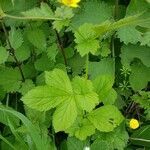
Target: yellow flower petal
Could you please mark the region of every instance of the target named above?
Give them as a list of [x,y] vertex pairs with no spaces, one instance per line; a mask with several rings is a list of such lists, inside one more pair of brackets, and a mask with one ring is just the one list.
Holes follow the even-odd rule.
[[78,3],[82,0],[61,0],[61,4],[62,3],[67,6],[72,7],[78,7]]
[[139,123],[138,120],[134,119],[131,119],[129,123],[130,127],[130,128],[135,129],[137,129],[139,127]]

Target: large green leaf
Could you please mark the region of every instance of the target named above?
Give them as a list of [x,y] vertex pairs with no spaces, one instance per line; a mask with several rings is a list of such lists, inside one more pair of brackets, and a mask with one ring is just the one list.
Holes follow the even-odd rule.
[[94,91],[94,89],[91,81],[78,77],[75,78],[72,83],[69,79],[69,78],[65,72],[59,69],[54,69],[54,70],[50,72],[46,72],[45,79],[46,77],[46,86],[40,86],[33,89],[26,94],[25,95],[22,99],[23,101],[28,107],[33,108],[40,111],[46,111],[52,108],[56,107],[56,111],[54,113],[53,117],[53,121],[54,127],[56,132],[65,130],[71,126],[74,122],[77,116],[78,109],[79,110],[84,110],[88,112],[92,111],[93,107],[94,109],[97,103],[98,105],[98,96]]
[[96,128],[100,131],[105,132],[109,132],[114,130],[114,128],[115,128],[120,125],[120,124],[123,120],[123,117],[119,110],[114,106],[112,105],[106,105],[108,106],[103,106],[95,110],[89,114],[88,118]]

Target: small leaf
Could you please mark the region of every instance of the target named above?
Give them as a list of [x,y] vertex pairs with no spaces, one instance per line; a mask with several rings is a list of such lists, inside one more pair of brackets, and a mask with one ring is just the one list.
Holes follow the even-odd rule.
[[14,69],[5,67],[6,68],[1,68],[0,71],[0,84],[4,90],[5,91],[9,92],[13,92],[17,91],[20,87],[21,83],[21,78],[22,80],[20,73],[18,69]]
[[7,59],[9,55],[9,54],[5,48],[1,46],[0,47],[0,64],[6,63],[5,62]]
[[77,44],[77,51],[81,54],[79,55],[83,56],[89,53],[90,51],[93,54],[95,54],[97,50],[100,46],[99,47],[99,42],[100,41],[96,40],[96,34],[94,30],[93,29],[93,25],[91,24],[86,24],[88,23],[84,24],[81,26],[79,28],[75,33],[75,41]]
[[28,30],[27,35],[29,41],[37,48],[43,51],[47,50],[46,49],[46,44],[47,46],[46,39],[45,35],[43,31],[43,30],[36,28],[32,29],[34,30]]
[[17,49],[22,45],[23,41],[23,36],[20,30],[16,30],[15,28],[11,28],[11,30],[9,34],[9,38],[11,46],[13,47],[11,48]]

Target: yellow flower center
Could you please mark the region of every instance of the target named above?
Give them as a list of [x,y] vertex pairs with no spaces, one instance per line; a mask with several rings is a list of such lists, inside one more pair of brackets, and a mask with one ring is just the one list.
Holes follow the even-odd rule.
[[62,3],[67,6],[72,7],[78,7],[78,2],[79,4],[80,0],[61,0],[61,4]]
[[138,120],[134,119],[131,119],[129,123],[130,127],[130,128],[135,129],[137,129],[139,127],[139,123]]

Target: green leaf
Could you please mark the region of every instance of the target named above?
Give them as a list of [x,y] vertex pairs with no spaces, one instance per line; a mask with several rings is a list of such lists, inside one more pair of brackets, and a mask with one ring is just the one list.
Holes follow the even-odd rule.
[[77,44],[76,49],[77,47],[77,51],[81,54],[79,55],[83,56],[89,53],[90,51],[93,54],[95,54],[97,50],[100,46],[99,47],[99,42],[100,41],[96,40],[96,34],[94,30],[93,29],[93,25],[91,24],[86,24],[88,23],[84,24],[81,26],[79,28],[76,32],[75,30],[75,41]]
[[53,22],[53,26],[58,32],[61,31],[62,28],[68,26],[70,22],[72,17],[74,16],[73,11],[71,8],[63,6],[59,7],[58,6],[55,12],[55,17],[57,18],[61,18],[61,20],[56,20]]
[[109,97],[109,94],[113,94],[112,95],[115,93],[109,93],[112,92],[112,87],[114,82],[114,78],[113,80],[112,76],[106,75],[102,75],[104,76],[99,76],[93,80],[93,83],[96,93],[98,93],[100,101],[105,102],[103,103],[107,103],[107,97]]
[[82,71],[85,67],[86,58],[85,60],[86,57],[81,57],[78,53],[76,54],[72,57],[73,58],[68,59],[68,62],[69,68],[70,66],[73,72],[74,77],[76,75],[82,74],[81,73]]
[[149,31],[145,33],[144,33],[142,38],[141,41],[141,45],[146,45],[150,47],[150,31]]
[[144,108],[145,109],[149,109],[150,107],[150,92],[146,91],[148,92],[142,91],[139,92],[139,93],[132,96],[132,100],[133,100],[140,105],[140,107]]
[[6,63],[4,62],[8,60],[7,59],[9,55],[9,54],[5,48],[1,46],[0,47],[0,64]]
[[88,137],[94,134],[95,132],[95,128],[88,119],[83,119],[81,123],[80,124],[79,130],[78,128],[75,132],[75,136],[81,140],[84,140]]
[[46,49],[46,44],[47,46],[46,39],[45,35],[43,31],[43,30],[36,28],[32,29],[34,30],[28,30],[27,35],[28,40],[37,48],[43,51],[47,50]]
[[17,91],[20,87],[21,83],[21,77],[20,73],[18,69],[14,69],[5,67],[4,68],[0,68],[0,84],[4,90],[4,91],[11,92]]
[[120,150],[124,150],[127,144],[129,138],[128,133],[125,128],[124,122],[123,124],[120,124],[122,125],[114,129],[114,131],[108,133],[102,132],[98,132],[93,136],[95,140],[93,144],[91,145],[91,149],[94,143],[94,146],[98,146],[101,142],[107,143],[108,148],[106,149],[110,150],[114,150],[115,149]]
[[114,128],[115,128],[120,125],[120,124],[123,120],[123,116],[122,115],[116,107],[111,105],[106,105],[108,106],[103,106],[95,110],[89,114],[88,118],[96,128],[100,131],[105,132],[109,132],[114,130]]
[[38,59],[35,61],[34,65],[36,70],[41,71],[45,71],[52,70],[54,67],[54,62],[50,60],[46,54],[44,53],[42,53],[42,56]]
[[113,12],[112,6],[111,6],[104,2],[92,1],[88,1],[84,3],[83,7],[77,11],[77,13],[74,18],[73,17],[72,23],[71,25],[76,28],[77,28],[85,23],[99,24],[111,18],[112,18]]
[[108,57],[109,54],[111,54],[110,45],[108,42],[101,42],[100,53],[101,56],[104,57]]
[[92,142],[91,149],[92,150],[109,150],[109,146],[107,142],[107,141],[100,140],[96,140],[96,142],[95,140],[93,144]]
[[[11,114],[10,114],[6,112],[0,111],[0,123],[5,124],[7,126],[9,126],[9,122],[7,121],[10,121],[12,125],[16,127],[19,126],[19,119]],[[5,109],[6,108],[2,105],[0,105],[0,107]],[[9,111],[14,110],[8,107],[7,109],[11,110]]]
[[11,28],[11,31],[9,33],[9,40],[12,47],[12,48],[17,49],[22,45],[23,41],[23,36],[21,32],[21,30],[16,30],[15,28]]
[[103,100],[104,105],[110,105],[114,104],[117,98],[117,92],[112,88],[109,92],[108,94]]
[[149,48],[145,46],[131,45],[126,45],[128,46],[123,46],[121,51],[121,55],[120,55],[122,59],[121,60],[122,64],[127,67],[130,67],[130,63],[136,58],[139,58],[145,66],[150,67],[150,63],[149,59],[150,55],[150,50]]
[[50,60],[56,62],[56,56],[58,53],[58,47],[56,43],[53,44],[53,45],[47,48],[47,55]]
[[68,132],[70,136],[74,136],[83,141],[84,140],[89,136],[93,135],[95,132],[95,128],[91,122],[86,118],[78,117],[72,126],[66,130],[65,131],[67,134]]
[[133,26],[129,26],[121,28],[117,31],[117,35],[119,39],[120,37],[120,41],[125,43],[126,45],[130,43],[135,44],[141,41],[142,37],[142,33],[139,31]]
[[48,5],[48,4],[42,2],[41,5],[41,6],[42,7],[38,8],[39,7],[31,9],[25,12],[22,12],[23,16],[33,18],[31,17],[36,18],[42,18],[40,19],[44,18],[42,19],[47,18],[48,19],[49,18],[53,18],[54,17],[53,13],[51,9]]
[[126,14],[129,15],[133,15],[139,13],[143,11],[147,11],[145,10],[149,8],[149,6],[145,0],[139,0],[141,1],[137,0],[131,0],[128,6]]
[[86,144],[86,142],[84,141],[79,140],[76,138],[72,137],[68,137],[67,140],[67,144],[68,150],[83,150]]
[[132,71],[130,77],[129,76],[129,81],[131,85],[132,88],[136,91],[141,90],[147,86],[148,82],[149,80],[150,82],[150,75],[149,77],[150,72],[150,68],[147,67],[140,63],[136,63],[132,65],[131,68]]
[[91,81],[86,80],[79,77],[75,78],[71,85],[69,78],[65,72],[59,69],[56,69],[50,72],[46,72],[45,79],[46,77],[46,82],[47,86],[40,86],[33,89],[26,94],[25,95],[22,99],[23,101],[28,107],[33,108],[40,111],[46,111],[52,108],[56,107],[56,109],[53,116],[53,120],[54,128],[56,132],[61,131],[63,131],[70,127],[74,122],[77,116],[77,112],[80,110],[85,110],[89,112],[90,111],[95,107],[98,102],[98,97],[97,95],[94,91]]
[[150,147],[150,125],[145,125],[147,126],[144,126],[138,130],[134,132],[130,139],[133,144],[147,147]]
[[96,105],[97,104],[99,103],[98,95],[94,92],[94,88],[91,81],[90,80],[86,80],[85,78],[76,77],[74,78],[72,83],[75,97],[76,101],[80,108],[81,106],[82,110],[85,110],[89,112],[92,111],[92,110]]
[[20,89],[19,88],[19,92],[23,95],[27,93],[29,91],[35,87],[35,85],[34,85],[32,80],[28,79],[26,80],[24,81],[26,82],[23,82]]
[[46,84],[54,89],[54,90],[59,91],[60,96],[66,96],[71,95],[73,91],[72,90],[71,82],[70,81],[68,75],[67,77],[67,73],[59,69],[55,69],[54,71],[50,72],[46,72],[45,74]]
[[105,58],[107,59],[103,59],[99,62],[89,62],[89,75],[91,80],[92,78],[92,80],[96,78],[98,76],[105,75],[109,75],[113,77],[114,77],[115,71],[114,64],[114,60],[109,58]]
[[[26,94],[22,98],[21,100],[29,107],[40,111],[46,111],[50,109],[55,107],[63,101],[62,99],[56,98],[58,97],[56,92],[57,92],[58,91],[54,91],[51,87],[47,86],[40,86],[38,87],[37,87],[31,90]],[[56,93],[56,96],[55,94]]]
[[25,44],[23,42],[22,46],[15,50],[15,54],[17,58],[19,61],[23,61],[29,58],[30,56],[31,50],[30,52],[30,47],[29,47]]
[[45,150],[51,149],[52,146],[51,146],[49,141],[50,139],[46,137],[48,136],[44,135],[43,134],[39,128],[31,123],[31,121],[22,114],[18,112],[13,110],[9,110],[8,108],[4,108],[2,105],[0,108],[1,113],[2,112],[7,113],[14,116],[15,117],[21,120],[25,126],[29,134],[28,134],[30,141],[31,142],[35,144],[37,150],[42,150],[44,146],[45,148]]
[[73,96],[69,98],[64,102],[62,104],[58,106],[53,116],[53,123],[55,131],[57,132],[65,130],[71,126],[74,122],[77,116],[77,107]]

